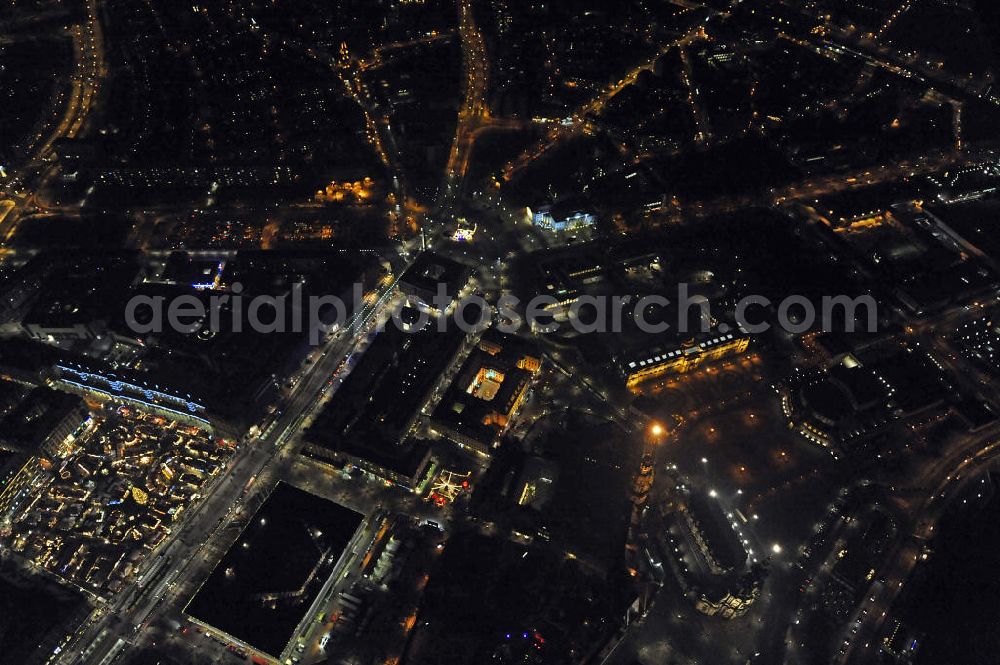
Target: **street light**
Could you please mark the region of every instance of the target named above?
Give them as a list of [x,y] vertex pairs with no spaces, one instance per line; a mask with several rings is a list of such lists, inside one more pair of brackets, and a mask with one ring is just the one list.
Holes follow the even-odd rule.
[[779,555],[782,551],[782,547],[777,543],[776,543],[772,545],[772,552],[777,555],[778,553]]

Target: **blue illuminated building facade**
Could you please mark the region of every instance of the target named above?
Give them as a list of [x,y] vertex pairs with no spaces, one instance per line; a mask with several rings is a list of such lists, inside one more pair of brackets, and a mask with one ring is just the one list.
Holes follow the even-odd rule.
[[95,396],[152,411],[175,420],[200,427],[212,429],[206,407],[187,394],[133,377],[120,377],[115,372],[93,370],[77,364],[67,363],[55,365],[55,375],[51,380],[53,387],[87,396]]
[[569,213],[558,210],[551,206],[544,206],[531,215],[532,223],[537,227],[552,232],[561,233],[574,232],[589,228],[595,223],[596,219],[595,215],[577,209]]

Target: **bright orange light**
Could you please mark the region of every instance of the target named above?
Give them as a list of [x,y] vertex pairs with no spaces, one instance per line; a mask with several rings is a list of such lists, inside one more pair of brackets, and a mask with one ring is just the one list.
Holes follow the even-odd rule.
[[651,427],[650,431],[653,436],[659,436],[663,434],[663,427],[658,423],[654,423]]

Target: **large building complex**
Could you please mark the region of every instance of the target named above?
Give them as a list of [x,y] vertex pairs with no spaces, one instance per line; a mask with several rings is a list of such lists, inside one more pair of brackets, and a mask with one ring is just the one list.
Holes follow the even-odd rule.
[[445,332],[438,332],[436,322],[432,322],[427,329],[419,332],[406,332],[391,325],[377,337],[361,359],[353,366],[334,397],[322,410],[306,433],[308,454],[332,463],[357,467],[365,472],[413,490],[427,479],[432,470],[431,454],[427,443],[413,438],[425,404],[431,399],[442,374],[460,353],[465,335],[452,324]]
[[486,455],[499,441],[500,437],[507,429],[527,396],[533,378],[541,368],[541,357],[532,345],[520,339],[499,333],[492,329],[484,334],[476,347],[468,357],[437,405],[432,418],[432,428],[464,448]]
[[314,603],[331,578],[341,573],[346,562],[353,559],[352,547],[359,539],[363,515],[286,484],[279,484],[247,521],[238,538],[185,608],[186,614],[210,630],[223,634],[233,643],[243,645],[265,656],[268,662],[284,662],[291,650],[298,625],[312,621],[310,613]]
[[596,216],[587,210],[586,206],[572,201],[567,201],[552,205],[543,205],[536,211],[527,208],[527,215],[533,224],[540,229],[557,234],[572,234],[591,230],[596,221]]
[[429,252],[421,255],[400,278],[400,287],[404,294],[417,298],[424,306],[433,308],[442,313],[467,285],[472,272],[471,267],[448,257]]
[[739,331],[723,333],[717,331],[675,345],[662,345],[644,349],[640,354],[633,354],[619,358],[618,365],[628,387],[635,388],[645,382],[669,375],[685,374],[706,364],[744,353],[749,347],[751,337]]
[[5,383],[4,388],[8,391],[20,392],[24,397],[5,404],[0,421],[0,449],[31,454],[53,459],[58,453],[63,443],[88,420],[89,414],[83,400],[75,395],[40,387],[24,391],[15,384]]

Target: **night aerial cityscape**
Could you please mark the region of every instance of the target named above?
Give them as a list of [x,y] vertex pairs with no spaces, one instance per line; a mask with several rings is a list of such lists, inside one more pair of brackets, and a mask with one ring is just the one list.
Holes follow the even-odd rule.
[[2,0],[0,17],[0,665],[1000,665],[1000,4],[995,0],[191,0]]

